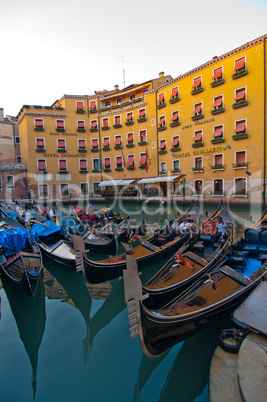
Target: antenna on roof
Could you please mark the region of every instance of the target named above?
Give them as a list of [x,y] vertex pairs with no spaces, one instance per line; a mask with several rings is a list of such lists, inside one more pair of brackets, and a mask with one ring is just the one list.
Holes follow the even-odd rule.
[[121,58],[121,60],[123,68],[123,79],[122,84],[123,82],[123,86],[125,89],[125,72],[124,65],[125,61],[124,60],[124,56],[116,56]]

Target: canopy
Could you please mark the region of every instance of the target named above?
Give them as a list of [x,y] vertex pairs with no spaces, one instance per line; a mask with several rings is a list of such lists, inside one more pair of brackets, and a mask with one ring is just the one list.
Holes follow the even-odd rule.
[[129,185],[135,181],[135,179],[128,179],[126,180],[122,180],[120,184],[119,185],[125,186]]
[[53,234],[62,232],[62,228],[56,224],[52,221],[46,221],[45,224],[43,224],[35,223],[32,227],[30,231],[30,235],[36,240],[47,237]]
[[175,180],[177,178],[181,176],[179,175],[175,175],[177,176],[166,176],[150,178],[146,178],[139,180],[138,184],[152,183],[155,182],[171,182]]
[[25,229],[22,227],[16,227],[11,230],[4,230],[0,231],[0,243],[2,244],[4,248],[9,249],[15,248],[17,252],[22,251],[25,247],[29,238],[29,232]]
[[122,180],[106,180],[102,181],[99,185],[100,187],[107,186],[115,186],[120,185],[120,184]]

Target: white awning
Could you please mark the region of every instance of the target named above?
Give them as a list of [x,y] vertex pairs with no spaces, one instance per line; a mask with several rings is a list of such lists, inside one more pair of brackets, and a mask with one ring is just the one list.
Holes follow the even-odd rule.
[[120,185],[120,184],[122,180],[106,180],[102,181],[99,185],[100,187],[109,186],[116,186]]
[[119,185],[125,186],[129,185],[135,181],[135,179],[130,179],[126,180],[122,180],[120,184]]
[[175,175],[177,176],[166,176],[150,178],[146,178],[139,180],[138,184],[154,183],[157,182],[170,182],[175,181],[173,180],[181,176],[179,175]]

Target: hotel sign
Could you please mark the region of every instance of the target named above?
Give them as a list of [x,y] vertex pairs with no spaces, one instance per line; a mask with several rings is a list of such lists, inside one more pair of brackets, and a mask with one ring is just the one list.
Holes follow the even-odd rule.
[[[228,148],[225,146],[220,146],[222,147],[205,148],[207,149],[197,150],[193,151],[193,155],[202,155],[212,153],[221,152],[226,150]],[[191,153],[190,152],[186,152],[184,153],[176,154],[175,157],[177,158],[190,157],[191,155]]]
[[211,119],[195,121],[192,125],[192,123],[188,124],[189,125],[182,126],[182,130],[185,129],[200,125],[201,125],[215,121],[215,118],[209,118]]

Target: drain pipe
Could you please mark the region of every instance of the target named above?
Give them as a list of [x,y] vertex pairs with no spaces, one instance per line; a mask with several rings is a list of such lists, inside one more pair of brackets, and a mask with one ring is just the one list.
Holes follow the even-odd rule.
[[264,50],[264,134],[264,139],[263,137],[264,143],[264,148],[263,157],[264,158],[263,165],[263,204],[265,207],[266,199],[266,43],[265,38],[266,40],[265,36],[263,40]]

